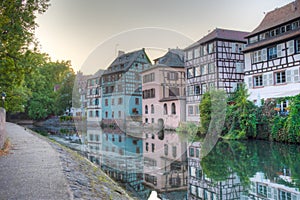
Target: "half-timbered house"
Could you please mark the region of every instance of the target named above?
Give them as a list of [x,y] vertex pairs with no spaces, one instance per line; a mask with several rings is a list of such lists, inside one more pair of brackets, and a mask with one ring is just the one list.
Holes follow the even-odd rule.
[[260,104],[261,99],[275,98],[279,97],[292,96],[300,93],[300,81],[299,77],[300,57],[300,1],[297,0],[291,3],[267,13],[262,21],[256,29],[255,29],[247,36],[248,44],[244,50],[245,56],[245,82],[248,88],[250,95],[249,99]]
[[185,64],[187,75],[187,83],[186,97],[187,104],[186,106],[187,114],[186,121],[199,122],[199,104],[201,100],[201,97],[204,93],[213,88],[219,89],[223,89],[228,93],[233,92],[237,86],[237,84],[243,82],[244,78],[244,56],[242,51],[246,43],[245,36],[249,33],[238,31],[221,29],[217,28],[197,42],[191,45],[185,49]]

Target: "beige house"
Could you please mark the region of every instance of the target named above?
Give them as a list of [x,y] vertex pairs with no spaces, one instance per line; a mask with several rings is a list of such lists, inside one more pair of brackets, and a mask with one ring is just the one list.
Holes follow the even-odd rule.
[[185,121],[185,71],[183,59],[183,54],[181,50],[177,49],[173,49],[168,51],[164,56],[155,60],[155,65],[146,70],[141,73],[142,77],[142,89],[143,93],[142,106],[143,106],[142,117],[143,122],[146,126],[150,124],[155,125],[163,124],[164,128],[171,129],[178,127],[180,121]]

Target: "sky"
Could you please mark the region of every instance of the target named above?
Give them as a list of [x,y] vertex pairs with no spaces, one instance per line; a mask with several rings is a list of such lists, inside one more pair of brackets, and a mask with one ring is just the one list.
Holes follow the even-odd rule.
[[70,60],[75,72],[82,71],[86,74],[90,74],[94,73],[99,69],[106,69],[116,56],[120,50],[127,52],[133,51],[144,47],[148,55],[152,60],[162,55],[170,48],[184,48],[197,41],[216,28],[221,28],[245,31],[250,32],[256,28],[262,20],[266,13],[294,1],[292,0],[197,0],[120,0],[51,0],[51,5],[45,14],[37,16],[37,23],[39,26],[36,30],[36,36],[40,44],[41,52],[49,54],[53,61],[60,60]]

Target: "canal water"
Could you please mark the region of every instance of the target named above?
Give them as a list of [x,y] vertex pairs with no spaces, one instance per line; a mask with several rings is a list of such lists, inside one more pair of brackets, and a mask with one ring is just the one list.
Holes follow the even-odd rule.
[[286,200],[300,200],[300,146],[266,142],[267,141],[219,141],[207,155],[202,158],[201,153],[202,146],[200,142],[188,143],[184,137],[173,131],[158,132],[153,130],[144,130],[140,132],[129,131],[125,132],[115,128],[105,128],[95,127],[87,129],[83,144],[78,144],[79,148],[84,151],[89,160],[98,165],[102,170],[119,183],[138,199],[192,200],[205,199],[211,200],[222,199],[226,200],[239,199],[263,199]]

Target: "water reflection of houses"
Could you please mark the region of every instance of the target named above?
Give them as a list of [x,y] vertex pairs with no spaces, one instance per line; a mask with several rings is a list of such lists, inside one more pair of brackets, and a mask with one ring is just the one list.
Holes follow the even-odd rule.
[[[186,190],[187,188],[187,165],[186,146],[186,142],[181,142],[178,135],[174,132],[169,131],[165,131],[164,134],[158,134],[154,131],[149,130],[144,132],[143,150],[144,162],[144,176],[145,184],[156,190],[160,193],[160,196],[166,196],[166,193],[170,194],[176,191]],[[186,192],[184,191],[183,193],[185,197]],[[176,195],[180,195],[177,192]]]
[[142,199],[148,195],[143,184],[143,156],[142,139],[140,138],[129,136],[124,132],[117,128],[115,129],[103,129],[102,140],[102,161],[101,166],[102,170],[106,173],[111,177],[120,183],[124,183],[126,185],[126,189],[129,190],[137,196]]
[[241,184],[239,177],[233,172],[224,180],[220,181],[216,181],[204,174],[201,166],[200,159],[200,154],[201,146],[200,142],[193,142],[189,147],[188,162],[189,172],[189,176],[188,185],[189,183],[188,192],[188,200],[209,199],[217,199],[228,200],[241,199],[242,194],[243,190],[243,186]]
[[101,128],[93,127],[94,128],[89,127],[87,131],[87,138],[88,154],[88,158],[90,161],[99,165],[101,164],[102,156],[101,147],[102,149],[102,133],[103,133]]
[[[267,178],[264,173],[260,172],[257,172],[254,177],[250,178],[251,184],[248,197],[244,196],[244,200],[251,199],[259,199],[290,200],[299,200],[300,198],[300,193],[298,188],[292,187],[293,185],[291,177],[286,170],[284,170],[284,174],[279,176],[276,181],[274,182]],[[284,183],[286,184],[281,184],[277,183],[276,182]]]

